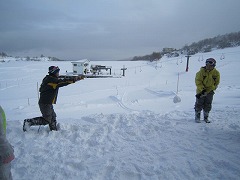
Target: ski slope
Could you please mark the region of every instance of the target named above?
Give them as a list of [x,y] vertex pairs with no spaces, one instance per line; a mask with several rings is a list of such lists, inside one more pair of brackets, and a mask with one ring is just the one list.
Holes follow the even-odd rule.
[[[123,66],[127,68],[125,77],[119,78],[85,79],[76,83],[60,89],[57,104],[53,106],[57,114],[57,120],[61,125],[61,130],[56,132],[49,132],[48,126],[32,127],[30,132],[24,133],[22,129],[23,120],[41,115],[38,106],[38,89],[43,78],[46,74],[49,66],[56,65],[60,67],[60,73],[72,71],[72,64],[68,62],[32,62],[8,60],[4,63],[0,63],[0,104],[4,108],[7,118],[7,135],[8,139],[14,147],[16,157],[12,164],[12,172],[14,180],[63,180],[67,179],[76,180],[113,180],[117,179],[121,180],[194,179],[240,179],[240,85],[239,77],[240,57],[240,47],[236,47],[193,55],[190,59],[188,72],[186,72],[186,57],[169,58],[163,57],[160,62],[153,62],[139,61],[135,62],[125,61],[104,61],[96,63],[113,67],[113,73],[120,74]],[[196,73],[210,56],[217,60],[217,68],[221,74],[221,81],[213,100],[213,108],[210,114],[210,124],[194,122],[195,85],[194,81]],[[172,99],[177,95],[181,98],[181,102],[175,104]],[[177,90],[178,74],[179,76],[179,85]]]

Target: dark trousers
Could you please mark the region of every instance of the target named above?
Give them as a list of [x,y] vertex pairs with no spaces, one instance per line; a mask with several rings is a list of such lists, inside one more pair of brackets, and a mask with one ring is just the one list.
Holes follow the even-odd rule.
[[50,130],[57,130],[56,127],[56,114],[53,108],[53,105],[51,104],[43,104],[39,103],[39,107],[42,114],[42,116],[44,119],[49,125]]
[[56,114],[53,108],[53,105],[51,104],[45,104],[39,103],[39,107],[42,114],[42,116],[40,117],[36,117],[31,119],[27,119],[27,123],[28,122],[30,126],[41,125],[45,125],[49,124],[50,131],[51,130],[57,130],[56,121]]
[[195,106],[194,110],[195,108],[195,111],[200,112],[203,110],[205,111],[203,112],[210,112],[212,108],[212,104],[214,92],[212,91],[210,92],[205,96],[198,98],[196,98]]

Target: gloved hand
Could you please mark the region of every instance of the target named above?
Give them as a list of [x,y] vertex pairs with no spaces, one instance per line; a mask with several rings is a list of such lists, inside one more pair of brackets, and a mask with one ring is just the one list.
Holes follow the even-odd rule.
[[78,75],[78,80],[81,80],[85,78],[85,76],[84,75],[80,75],[79,77]]
[[196,98],[198,98],[198,99],[202,97],[207,96],[208,93],[207,93],[205,89],[201,92],[202,93],[196,94]]
[[202,96],[207,96],[208,92],[207,94],[206,90],[203,90],[202,92]]
[[74,81],[78,81],[84,79],[84,76],[83,75],[79,75],[79,76],[74,77]]
[[201,93],[197,94],[195,96],[198,100],[201,96]]

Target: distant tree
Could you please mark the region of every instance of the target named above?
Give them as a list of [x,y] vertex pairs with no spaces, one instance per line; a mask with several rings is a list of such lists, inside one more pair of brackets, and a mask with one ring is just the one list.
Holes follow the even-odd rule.
[[151,55],[139,56],[133,56],[135,57],[131,60],[151,60],[160,59],[162,56],[163,55],[167,54],[168,57],[172,57],[180,55],[178,53],[184,54],[193,55],[199,52],[211,52],[213,48],[221,49],[225,48],[230,47],[240,46],[240,31],[238,32],[236,32],[223,35],[219,35],[215,37],[211,38],[207,38],[202,40],[198,42],[194,42],[190,45],[186,45],[177,51],[176,49],[172,48],[163,48],[162,52],[161,53],[157,52],[153,52]]
[[223,35],[219,35],[215,37],[202,40],[198,42],[195,42],[188,46],[189,45],[186,45],[181,49],[180,50],[182,53],[191,55],[195,54],[199,52],[209,52],[213,49],[211,48],[223,49],[229,47],[240,46],[240,32],[235,32],[237,33],[232,33]]
[[177,50],[173,48],[165,48],[167,47],[163,48],[161,53],[164,54],[168,54],[173,52]]
[[3,52],[2,53],[1,51],[0,56],[5,57],[9,56],[6,54],[8,53]]
[[151,60],[159,60],[161,57],[161,53],[159,52],[153,52],[151,56]]
[[143,56],[134,56],[132,60],[132,61],[143,60],[150,60],[148,61],[159,60],[161,57],[161,53],[159,52],[153,52],[152,54]]
[[203,52],[211,52],[212,48],[210,45],[208,46],[207,46],[203,48]]

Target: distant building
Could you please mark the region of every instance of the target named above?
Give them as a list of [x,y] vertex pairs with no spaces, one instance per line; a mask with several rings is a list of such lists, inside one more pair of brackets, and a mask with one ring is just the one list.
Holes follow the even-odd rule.
[[83,60],[72,62],[71,62],[73,66],[73,74],[84,75],[88,73],[89,71],[89,63],[90,61],[86,59],[83,59]]
[[110,73],[109,71],[108,75],[111,75],[111,68],[113,67],[109,66],[97,65],[91,65],[90,67],[90,61],[86,59],[81,60],[72,62],[71,62],[73,66],[73,74],[76,75],[88,75],[86,74],[91,75],[89,74],[96,75],[103,74],[102,71],[103,70],[105,70],[107,72],[109,69]]

